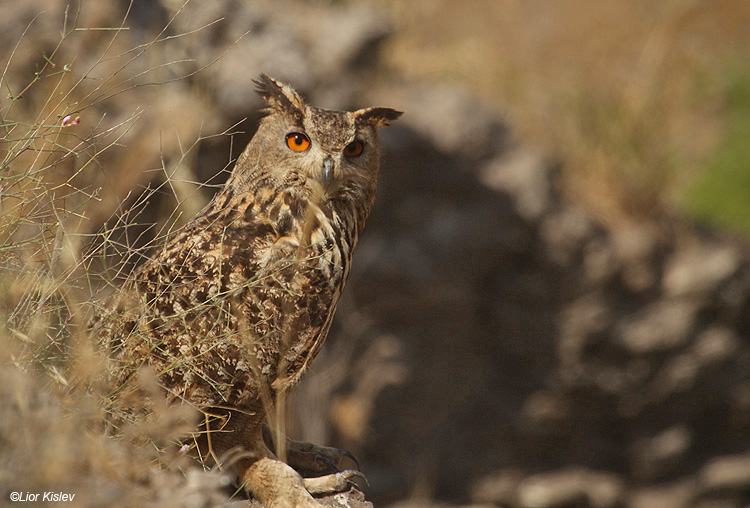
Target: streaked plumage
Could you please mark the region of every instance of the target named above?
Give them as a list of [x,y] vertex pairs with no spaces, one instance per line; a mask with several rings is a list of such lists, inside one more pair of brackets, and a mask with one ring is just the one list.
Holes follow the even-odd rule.
[[[219,452],[239,444],[258,456],[276,460],[258,439],[264,416],[280,391],[286,391],[299,380],[324,343],[349,271],[352,253],[375,196],[379,158],[377,130],[401,114],[386,108],[371,108],[350,113],[308,107],[291,88],[263,75],[256,85],[270,107],[256,134],[238,160],[229,181],[206,208],[178,232],[128,279],[108,315],[99,318],[99,332],[112,353],[116,382],[128,384],[139,366],[150,365],[172,402],[183,400],[213,414],[225,414],[232,423],[221,434]],[[252,485],[270,474],[250,460],[240,466],[240,473],[256,496],[263,500],[268,496]]]

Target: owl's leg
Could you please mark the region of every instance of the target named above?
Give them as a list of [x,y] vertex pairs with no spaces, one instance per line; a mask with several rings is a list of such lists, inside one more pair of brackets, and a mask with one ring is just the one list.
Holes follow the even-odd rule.
[[[211,407],[210,417],[207,412],[206,420],[196,438],[201,456],[206,463],[214,462],[222,469],[234,470],[243,488],[267,508],[323,508],[321,504],[314,500],[300,474],[275,456],[264,441],[262,420],[263,414],[260,410],[243,412]],[[313,486],[313,492],[318,492],[317,486]]]
[[[266,444],[263,435],[263,425],[257,422],[257,414],[250,418],[234,411],[226,425],[212,435],[214,448],[220,455],[229,455],[230,459],[226,465],[234,464],[243,487],[267,508],[323,508],[311,495],[327,494],[347,490],[351,487],[350,480],[361,474],[354,471],[346,471],[318,478],[304,479],[292,467],[278,459]],[[235,456],[235,460],[231,460],[231,450],[239,448]]]
[[[304,477],[318,476],[326,474],[337,473],[343,469],[342,464],[347,458],[359,469],[359,463],[356,457],[350,451],[331,447],[325,447],[306,442],[296,441],[286,437],[285,441],[286,453],[286,462]],[[272,433],[266,424],[263,429],[263,437],[269,448],[275,448]],[[361,474],[357,476],[364,478]]]

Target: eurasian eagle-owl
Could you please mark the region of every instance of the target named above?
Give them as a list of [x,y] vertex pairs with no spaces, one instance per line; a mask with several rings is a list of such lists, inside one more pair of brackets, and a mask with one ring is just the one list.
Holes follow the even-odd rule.
[[[297,382],[323,345],[350,269],[352,253],[375,197],[379,162],[378,130],[402,114],[386,107],[345,112],[309,107],[292,88],[262,74],[256,84],[269,108],[256,133],[238,159],[229,180],[200,214],[178,231],[128,278],[115,301],[98,321],[100,335],[109,350],[116,384],[112,406],[126,406],[124,394],[137,389],[137,370],[147,365],[154,371],[170,403],[189,403],[207,415],[196,448],[204,460],[219,460],[238,446],[243,452],[235,462],[238,476],[248,490],[267,506],[319,506],[309,494],[344,489],[352,471],[305,479],[271,452],[263,429],[266,418],[278,399]],[[322,458],[324,463],[338,462],[344,451],[289,441],[289,464],[314,471]]]

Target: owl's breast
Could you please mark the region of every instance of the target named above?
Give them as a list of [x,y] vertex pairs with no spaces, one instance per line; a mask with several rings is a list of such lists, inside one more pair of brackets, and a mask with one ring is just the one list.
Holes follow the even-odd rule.
[[125,291],[132,294],[132,310],[138,317],[132,326],[117,333],[122,360],[135,366],[145,360],[152,365],[169,391],[199,404],[250,407],[266,388],[285,390],[296,383],[319,352],[327,335],[348,274],[353,239],[356,235],[336,213],[276,195],[274,200],[261,196],[243,197],[193,221],[135,274]]
[[327,335],[348,274],[350,250],[344,234],[337,228],[337,224],[320,212],[312,221],[293,220],[290,227],[281,227],[288,223],[282,216],[275,241],[262,253],[263,265],[259,281],[264,281],[247,294],[246,314],[254,323],[254,334],[258,339],[255,354],[264,376],[274,389],[286,389],[295,384],[318,353]]

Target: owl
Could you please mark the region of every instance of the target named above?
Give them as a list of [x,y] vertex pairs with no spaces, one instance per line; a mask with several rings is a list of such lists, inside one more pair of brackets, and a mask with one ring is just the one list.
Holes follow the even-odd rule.
[[220,462],[233,453],[232,465],[245,488],[266,506],[320,506],[311,495],[345,490],[358,471],[338,471],[337,464],[349,452],[286,440],[286,463],[275,454],[266,421],[312,363],[324,343],[351,266],[352,254],[375,198],[379,165],[378,130],[403,114],[390,108],[370,108],[344,112],[311,107],[290,87],[262,74],[255,83],[268,108],[258,130],[238,159],[229,179],[205,209],[172,236],[127,279],[114,301],[97,321],[99,338],[109,351],[113,384],[112,407],[128,414],[127,394],[137,390],[138,371],[146,368],[153,372],[168,403],[196,406],[205,416],[195,438],[195,453],[205,462]]

